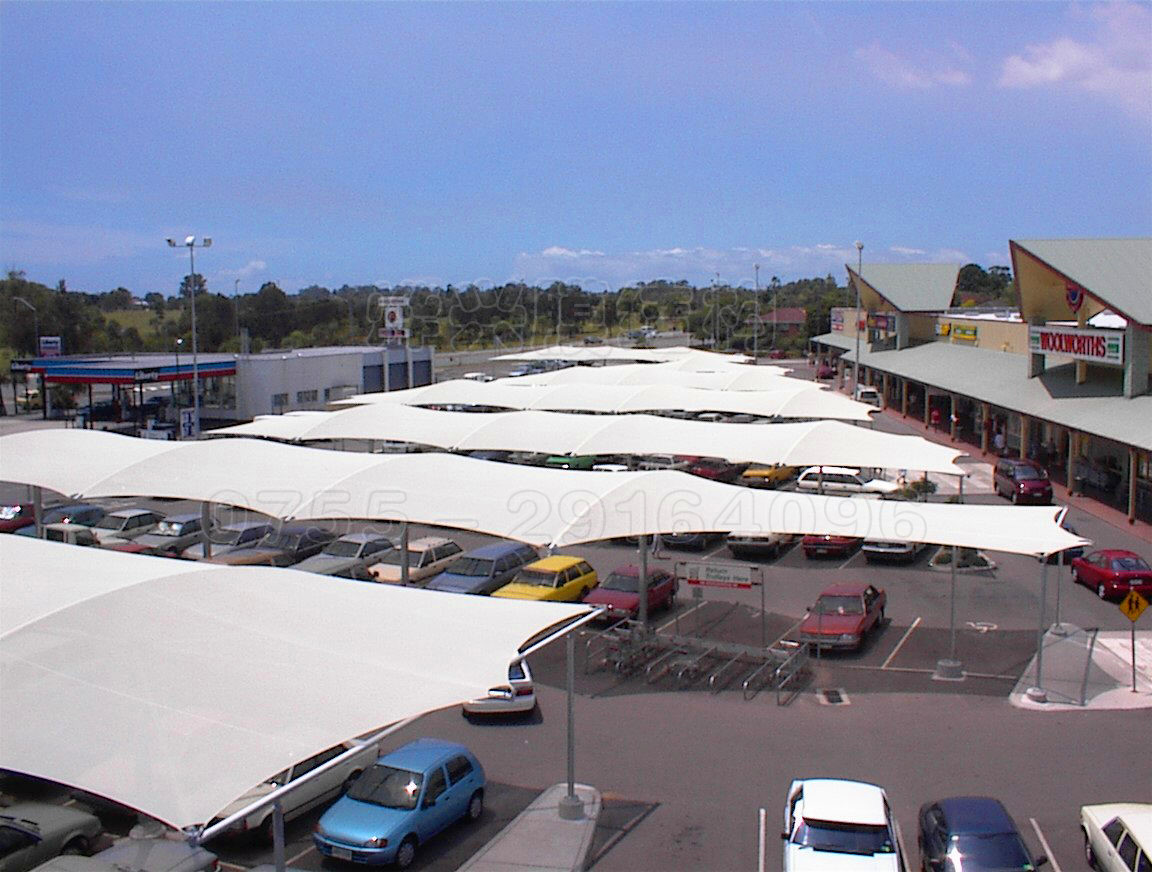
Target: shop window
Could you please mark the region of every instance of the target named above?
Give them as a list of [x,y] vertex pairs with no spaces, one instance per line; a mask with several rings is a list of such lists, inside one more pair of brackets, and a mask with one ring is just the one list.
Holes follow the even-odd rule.
[[317,402],[318,398],[318,390],[313,389],[311,390],[298,391],[296,394],[296,400],[297,404],[312,403]]

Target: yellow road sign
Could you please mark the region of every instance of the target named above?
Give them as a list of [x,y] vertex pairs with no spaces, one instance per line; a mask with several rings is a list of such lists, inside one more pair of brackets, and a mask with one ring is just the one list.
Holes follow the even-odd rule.
[[1132,622],[1136,622],[1149,604],[1147,599],[1135,590],[1131,590],[1121,601],[1119,605],[1121,610]]

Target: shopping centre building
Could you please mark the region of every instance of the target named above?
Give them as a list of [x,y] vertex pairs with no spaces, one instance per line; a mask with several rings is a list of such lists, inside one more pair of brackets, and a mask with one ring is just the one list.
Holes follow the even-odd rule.
[[1129,520],[1152,521],[1152,396],[1149,391],[1152,326],[1152,239],[1098,239],[1009,240],[1019,307],[1009,310],[950,308],[960,268],[942,264],[865,264],[857,269],[847,265],[849,283],[859,293],[860,307],[833,310],[831,332],[812,338],[811,345],[821,362],[834,363],[841,388],[848,384],[858,348],[861,383],[878,387],[884,404],[990,454],[996,451],[1037,460],[1048,468],[1050,476],[1073,492],[1091,497],[1126,512]]

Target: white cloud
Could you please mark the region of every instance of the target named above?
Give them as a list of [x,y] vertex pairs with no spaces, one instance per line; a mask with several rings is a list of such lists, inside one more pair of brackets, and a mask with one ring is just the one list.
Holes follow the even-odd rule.
[[1108,3],[1091,6],[1088,23],[1096,31],[1083,39],[1060,37],[1049,42],[1029,45],[1004,61],[998,84],[1004,88],[1024,89],[1058,85],[1100,96],[1132,114],[1147,117],[1152,106],[1152,53],[1148,49],[1152,36],[1152,8],[1143,4],[1127,3]]
[[[876,43],[856,49],[855,55],[880,81],[898,88],[921,90],[927,90],[939,85],[955,87],[964,86],[970,83],[972,76],[946,59],[938,57],[929,57],[915,63]],[[966,53],[952,46],[952,53],[967,59]]]
[[222,269],[217,272],[221,276],[236,279],[247,279],[265,271],[267,267],[266,261],[260,260],[250,260],[247,264],[237,269]]
[[924,249],[898,246],[892,246],[888,249],[894,253],[907,257],[918,257],[922,256],[926,253]]

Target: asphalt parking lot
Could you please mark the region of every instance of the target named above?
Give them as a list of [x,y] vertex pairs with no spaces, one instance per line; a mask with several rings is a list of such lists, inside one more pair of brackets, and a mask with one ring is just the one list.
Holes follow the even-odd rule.
[[[1007,697],[1034,655],[1041,618],[1041,564],[1029,558],[994,553],[995,571],[958,575],[955,604],[955,652],[967,675],[961,682],[934,679],[935,663],[952,652],[950,575],[928,568],[929,550],[909,565],[869,565],[858,551],[840,558],[810,561],[795,547],[762,562],[766,613],[761,624],[761,591],[707,588],[698,599],[683,585],[674,612],[654,614],[654,623],[668,632],[758,644],[762,625],[770,640],[787,635],[826,585],[847,580],[863,580],[887,590],[887,620],[860,651],[813,658],[810,681],[789,705],[780,706],[769,692],[745,700],[737,682],[715,694],[702,683],[686,686],[576,669],[576,778],[603,791],[605,799],[592,854],[596,870],[756,869],[759,808],[767,810],[767,869],[780,868],[779,832],[785,791],[792,778],[822,776],[864,779],[885,786],[901,826],[910,866],[917,865],[916,814],[921,803],[955,794],[993,795],[1005,802],[1032,849],[1049,854],[1055,871],[1083,868],[1077,819],[1080,804],[1152,797],[1152,768],[1146,750],[1148,710],[1035,711],[1014,707]],[[456,825],[419,858],[416,869],[456,869],[546,787],[565,778],[564,656],[562,646],[552,645],[531,658],[541,706],[528,718],[465,720],[456,708],[428,714],[387,740],[390,748],[423,734],[464,742],[481,758],[490,779],[487,809],[478,825]],[[1049,567],[1044,620],[1125,632],[1131,625],[1115,606],[1072,584],[1067,570]],[[1130,532],[1073,507],[1071,523],[1099,547],[1125,547],[1149,556],[1148,545]],[[309,838],[319,810],[287,825],[287,856],[292,866],[308,870],[349,868],[316,855]],[[636,559],[636,545],[598,543],[562,550],[586,558],[601,574]],[[232,872],[271,860],[268,848],[223,838],[211,845]],[[660,548],[649,562],[672,569],[678,561],[735,562],[720,540],[703,553]],[[77,802],[61,789],[7,776],[0,781],[4,794]],[[143,505],[171,513],[198,509],[176,500],[104,500],[111,507]],[[132,816],[100,808],[109,833],[124,834]],[[450,531],[465,550],[491,541],[490,536]],[[24,488],[0,484],[0,499],[23,498]],[[999,502],[977,488],[966,495],[973,502]],[[830,705],[821,690],[840,690],[839,704]],[[412,536],[445,531],[413,527]],[[372,525],[393,536],[395,527]]]

